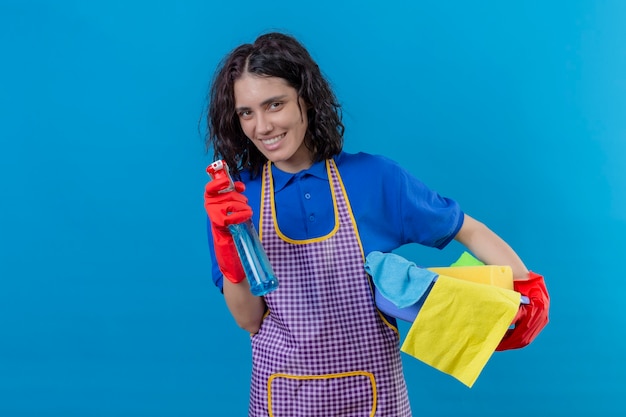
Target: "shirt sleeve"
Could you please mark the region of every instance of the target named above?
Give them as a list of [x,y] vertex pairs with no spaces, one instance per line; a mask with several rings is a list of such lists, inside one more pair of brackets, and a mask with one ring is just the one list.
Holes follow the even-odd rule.
[[413,242],[440,249],[444,247],[456,236],[462,225],[464,215],[456,201],[441,195],[427,186],[421,181],[403,168],[397,174],[399,179],[396,183],[396,188],[390,192],[398,197],[397,209],[402,220],[403,242]]

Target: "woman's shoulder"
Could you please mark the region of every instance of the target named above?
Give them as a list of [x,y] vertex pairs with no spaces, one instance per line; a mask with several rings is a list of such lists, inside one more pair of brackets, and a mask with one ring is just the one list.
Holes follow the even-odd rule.
[[365,152],[351,153],[343,151],[335,157],[335,161],[339,167],[344,166],[360,166],[360,167],[364,166],[371,169],[375,169],[378,166],[391,166],[399,168],[401,167],[393,160],[383,155],[377,154],[373,154]]
[[238,180],[245,184],[245,190],[243,194],[252,199],[256,199],[260,193],[261,189],[262,175],[258,175],[254,176],[251,172],[246,170],[239,171],[239,176]]
[[362,152],[354,153],[343,152],[334,159],[338,168],[342,175],[350,173],[354,173],[362,175],[375,176],[382,174],[399,175],[406,171],[397,162],[383,155]]

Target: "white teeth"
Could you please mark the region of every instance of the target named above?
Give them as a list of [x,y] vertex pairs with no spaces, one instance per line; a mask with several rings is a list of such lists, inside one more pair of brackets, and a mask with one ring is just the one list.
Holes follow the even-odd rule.
[[280,140],[286,135],[284,134],[282,134],[278,136],[273,138],[266,139],[262,139],[262,142],[267,145],[271,145],[278,142]]

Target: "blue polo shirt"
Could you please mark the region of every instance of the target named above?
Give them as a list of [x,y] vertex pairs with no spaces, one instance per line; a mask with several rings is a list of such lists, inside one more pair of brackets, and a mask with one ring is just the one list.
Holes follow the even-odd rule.
[[[396,163],[386,157],[364,153],[351,154],[343,152],[334,158],[345,188],[359,232],[365,255],[373,251],[390,252],[405,244],[415,243],[442,249],[452,240],[462,226],[463,212],[455,201],[441,196]],[[328,234],[334,228],[334,210],[325,162],[318,162],[308,169],[294,174],[284,172],[272,165],[277,219],[279,228],[284,235],[296,240],[311,239]],[[261,175],[251,180],[249,173],[242,172],[242,180],[246,185],[245,194],[253,211],[253,221],[258,231],[261,206]],[[215,285],[221,289],[223,277],[215,259],[209,221],[207,223],[212,263],[212,275]]]

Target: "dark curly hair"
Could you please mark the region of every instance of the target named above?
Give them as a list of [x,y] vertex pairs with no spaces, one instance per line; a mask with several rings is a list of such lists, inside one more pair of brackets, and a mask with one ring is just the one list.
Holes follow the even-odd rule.
[[281,33],[268,33],[258,37],[253,44],[244,44],[236,48],[224,58],[215,74],[208,97],[207,134],[205,140],[207,151],[213,147],[214,159],[224,159],[231,169],[231,173],[237,177],[242,170],[248,170],[254,178],[258,174],[267,159],[254,145],[250,144],[242,129],[235,110],[234,83],[246,72],[259,76],[283,78],[293,88],[309,107],[307,113],[309,123],[304,141],[305,146],[311,151],[315,162],[331,158],[341,152],[343,145],[344,126],[342,122],[341,108],[330,85],[309,53],[294,37]]

